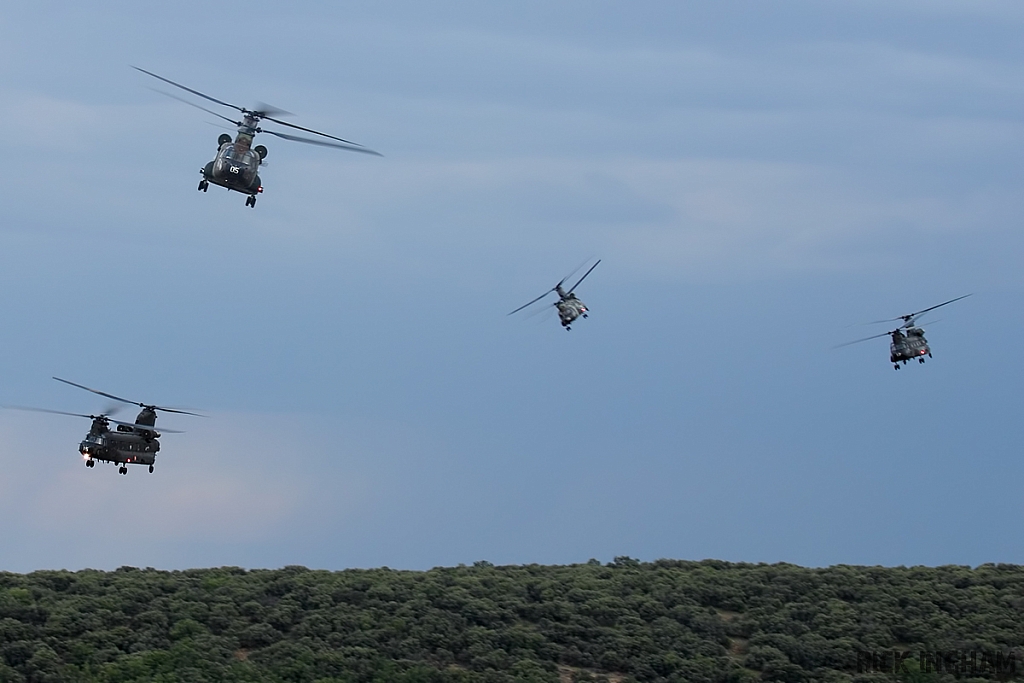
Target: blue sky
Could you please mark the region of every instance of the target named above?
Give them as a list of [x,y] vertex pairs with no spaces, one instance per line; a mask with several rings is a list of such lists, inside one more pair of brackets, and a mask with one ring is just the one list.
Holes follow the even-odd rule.
[[[253,3],[249,11],[197,2],[143,4],[99,1],[78,9],[47,1],[0,8],[0,182],[4,188],[0,229],[1,402],[93,413],[105,401],[48,379],[53,374],[139,400],[202,408],[209,418],[164,416],[160,423],[187,433],[165,435],[155,474],[84,468],[76,450],[87,421],[40,414],[0,412],[0,568],[275,566],[424,568],[485,559],[497,563],[569,563],[620,555],[828,565],[1024,562],[1020,400],[1022,153],[1024,149],[1024,7],[1014,2],[793,2],[336,3]],[[134,64],[243,106],[265,101],[296,113],[295,122],[363,143],[386,155],[378,159],[272,139],[258,207],[217,188],[197,193],[198,170],[216,151],[214,117],[160,96]],[[879,331],[858,323],[907,313],[972,291],[974,296],[940,311],[928,332],[935,360],[894,373],[886,339],[835,350],[834,345]],[[553,318],[506,316],[588,257],[604,260],[578,291],[593,313],[567,335]]]

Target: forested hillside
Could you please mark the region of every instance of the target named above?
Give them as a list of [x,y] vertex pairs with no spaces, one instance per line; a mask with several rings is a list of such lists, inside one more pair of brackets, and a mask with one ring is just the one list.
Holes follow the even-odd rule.
[[[280,570],[204,569],[172,572],[123,568],[113,571],[41,571],[26,575],[0,573],[0,682],[126,681],[469,682],[608,680],[719,682],[756,681],[883,681],[894,675],[856,672],[863,651],[995,652],[1015,655],[1020,671],[1024,641],[1024,566],[1002,565],[895,568],[843,566],[812,570],[787,564],[765,565],[670,561],[646,563],[619,557],[614,563],[565,566],[493,566],[487,563],[417,572],[383,569],[331,572],[289,567]],[[897,680],[953,680],[952,674],[920,673],[914,658],[907,658]],[[974,675],[974,680],[992,680],[995,674]]]

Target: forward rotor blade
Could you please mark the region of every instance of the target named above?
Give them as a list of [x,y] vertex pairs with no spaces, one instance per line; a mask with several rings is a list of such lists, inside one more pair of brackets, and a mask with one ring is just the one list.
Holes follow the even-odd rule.
[[126,399],[104,392],[97,390],[54,376],[53,379],[85,390],[111,399],[125,403],[145,407],[144,404]]
[[132,68],[179,88],[216,103],[243,112],[246,111],[239,106],[224,102],[193,89],[165,78],[156,74],[140,68],[132,66]]
[[873,339],[891,335],[892,331],[879,334],[848,342],[837,345],[831,348],[835,349],[866,341]]
[[572,293],[579,284],[592,272],[601,261],[600,258],[576,283],[573,287],[568,290],[568,293]]
[[140,425],[136,423],[116,420],[110,418],[108,414],[96,415],[92,415],[75,413],[41,408],[21,406],[3,406],[3,408],[63,415],[81,417],[94,420],[102,418],[111,423],[131,427],[137,430],[145,430],[163,433],[184,433],[180,430],[166,429]]
[[514,310],[507,315],[511,315],[539,301],[544,298],[548,294],[556,290],[552,289],[547,291],[533,300]]
[[234,120],[221,114],[189,101],[185,99],[155,88],[151,88],[151,90],[191,106],[218,117],[237,126],[241,125],[240,122]]
[[355,152],[359,152],[377,156],[384,156],[381,154],[371,149],[363,147],[354,143],[349,143],[344,140],[345,144],[341,144],[313,139],[262,129],[261,132],[273,135],[287,140],[301,142],[321,146],[337,148]]
[[63,415],[81,417],[89,419],[94,419],[102,416],[96,416],[49,409],[13,405],[8,406],[3,406],[4,409],[14,409],[23,411],[38,412]]

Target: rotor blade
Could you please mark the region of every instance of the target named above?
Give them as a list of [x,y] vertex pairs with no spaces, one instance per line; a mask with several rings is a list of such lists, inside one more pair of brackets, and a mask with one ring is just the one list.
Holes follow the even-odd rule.
[[572,293],[579,284],[592,272],[601,261],[600,258],[576,283],[573,287],[568,290],[568,293]]
[[256,107],[258,108],[252,112],[263,118],[269,118],[269,116],[293,116],[293,113],[287,111],[262,102],[257,102]]
[[588,258],[571,271],[571,272],[561,279],[555,289],[557,289],[557,286],[561,286],[567,280],[586,265],[586,264],[590,259]]
[[136,405],[141,407],[145,407],[144,404],[126,399],[107,393],[90,388],[58,377],[53,377],[53,379],[88,391],[120,402]]
[[108,416],[112,416],[120,412],[124,409],[123,405],[119,403],[108,403],[104,409],[102,414]]
[[190,88],[138,67],[132,66],[132,68],[179,88],[211,101],[237,110],[241,112],[246,110],[233,104],[227,103]]
[[[130,400],[97,390],[57,377],[52,378],[56,380],[91,392],[114,400],[138,406],[152,410],[191,415],[193,416],[206,417],[198,413],[172,408],[146,404]],[[125,423],[129,425],[134,423]]]
[[207,416],[199,413],[186,411],[184,410],[165,407],[158,406],[144,405],[143,407],[162,412],[182,414],[201,417],[205,417]]
[[511,315],[539,301],[544,298],[548,294],[556,290],[552,289],[547,291],[533,300],[514,310],[507,315]]
[[914,318],[924,313],[946,305],[970,296],[973,294],[968,294],[950,300],[934,306],[930,307],[914,313],[910,314],[909,317]]
[[318,131],[293,124],[273,118],[270,116],[262,116],[264,119],[293,128],[325,137],[359,147],[363,147],[362,145],[331,135]]
[[848,342],[837,345],[831,348],[835,349],[866,341],[873,339],[891,335],[892,331],[879,334]]
[[973,295],[971,294],[961,296],[931,307],[909,314],[890,319],[875,321],[866,324],[876,324],[897,321],[906,321],[909,319],[913,319],[922,314],[953,302],[954,302]]
[[8,406],[3,406],[4,409],[14,409],[24,411],[38,412],[55,414],[81,417],[91,419],[102,416],[96,416],[48,409],[22,406],[12,405]]
[[119,425],[123,425],[132,428],[136,431],[148,431],[162,433],[185,433],[180,430],[166,429],[154,426],[142,425],[135,423],[110,419],[108,417],[108,421]]
[[241,125],[240,122],[232,120],[232,119],[221,114],[189,101],[185,99],[155,88],[149,88],[153,91],[204,111],[231,123],[236,126]]
[[540,320],[547,320],[550,316],[549,314],[557,307],[557,303],[552,303],[539,309],[535,309],[524,317],[527,319],[533,318],[539,315],[544,314]]
[[112,419],[107,414],[97,415],[90,415],[40,408],[21,406],[2,406],[6,409],[13,409],[25,411],[38,412],[81,417],[89,419],[104,419],[109,422],[134,428],[138,430],[145,430],[157,432],[178,433],[184,433],[178,430],[158,428],[145,425]]
[[321,146],[337,148],[379,156],[384,156],[373,150],[351,143],[341,144],[307,138],[273,131],[261,128],[261,132],[273,135],[288,140]]

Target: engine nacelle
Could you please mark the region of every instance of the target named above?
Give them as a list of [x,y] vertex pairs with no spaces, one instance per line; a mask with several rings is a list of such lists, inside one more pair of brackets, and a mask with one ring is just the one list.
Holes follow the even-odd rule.
[[259,155],[261,160],[265,159],[268,153],[268,149],[263,145],[259,145],[252,149]]
[[231,136],[225,133],[226,134],[221,134],[218,138],[218,148],[229,142],[231,142],[232,138]]

